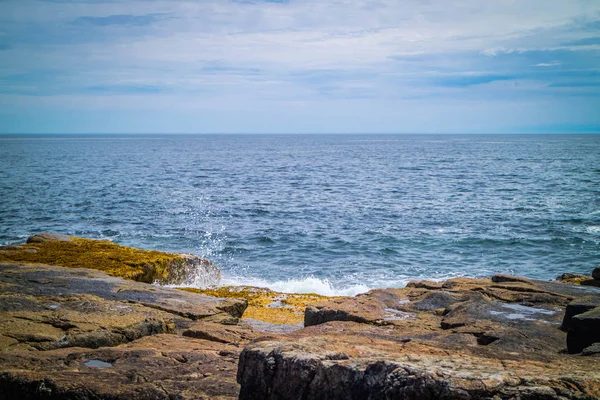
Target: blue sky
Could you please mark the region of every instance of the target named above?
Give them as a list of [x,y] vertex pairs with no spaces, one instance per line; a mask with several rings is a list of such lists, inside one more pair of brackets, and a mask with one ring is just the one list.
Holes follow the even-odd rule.
[[280,133],[345,132],[465,132],[600,132],[600,0],[289,0],[285,1],[233,0],[178,1],[174,0],[0,0],[0,133],[162,133],[245,132]]

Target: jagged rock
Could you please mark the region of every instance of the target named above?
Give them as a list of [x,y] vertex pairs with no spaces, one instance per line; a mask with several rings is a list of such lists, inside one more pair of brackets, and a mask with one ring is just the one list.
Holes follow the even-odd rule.
[[[241,352],[237,378],[241,386],[239,399],[393,399],[557,399],[591,399],[600,396],[600,378],[597,368],[600,364],[596,359],[572,358],[558,362],[560,355],[554,354],[545,362],[538,362],[506,353],[506,357],[483,352],[478,354],[470,347],[445,345],[424,339],[398,340],[402,330],[396,326],[383,327],[349,322],[331,322],[323,325],[310,327],[276,340],[262,340],[251,343]],[[474,349],[488,347],[475,345]],[[591,366],[588,360],[594,360]]]
[[571,318],[571,326],[567,335],[567,345],[569,353],[579,353],[585,348],[595,343],[600,342],[600,307],[595,308],[580,314],[576,315]]
[[[278,338],[253,342],[241,353],[237,379],[241,386],[240,398],[289,399],[379,399],[400,398],[423,399],[583,399],[600,397],[600,363],[595,356],[587,363],[564,353],[567,333],[560,330],[564,308],[569,303],[584,296],[600,297],[598,289],[506,276],[496,276],[490,279],[455,279],[435,284],[414,282],[403,289],[375,290],[357,297],[335,299],[308,307],[305,314],[308,327]],[[397,312],[402,318],[386,320]],[[342,353],[344,357],[330,357]]]

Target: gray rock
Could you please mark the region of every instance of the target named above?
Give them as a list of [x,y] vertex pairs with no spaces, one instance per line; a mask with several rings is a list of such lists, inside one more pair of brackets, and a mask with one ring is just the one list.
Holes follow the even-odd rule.
[[598,266],[593,270],[592,275],[592,277],[596,280],[600,280],[600,266]]
[[47,232],[43,232],[29,237],[27,240],[27,243],[40,243],[50,241],[72,241],[72,237],[67,235]]
[[424,298],[411,304],[411,308],[415,310],[425,311],[429,311],[438,309],[443,308],[445,309],[454,304],[458,301],[453,295],[447,292],[443,292],[431,292],[424,296]]
[[595,343],[590,346],[586,347],[582,352],[582,355],[585,356],[600,355],[600,341],[599,343]]

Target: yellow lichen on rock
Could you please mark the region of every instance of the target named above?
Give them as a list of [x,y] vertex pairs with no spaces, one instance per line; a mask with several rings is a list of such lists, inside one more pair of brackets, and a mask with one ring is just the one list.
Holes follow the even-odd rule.
[[248,300],[248,307],[244,313],[243,318],[253,319],[274,324],[297,325],[302,324],[304,319],[304,310],[308,306],[331,298],[315,294],[293,294],[276,292],[269,289],[246,286],[226,286],[224,287],[204,289],[184,288],[182,290],[203,294],[210,296],[225,298],[242,298]]
[[[130,247],[122,246],[106,240],[96,240],[71,237],[68,240],[30,241],[26,244],[7,246],[0,249],[0,261],[36,263],[75,268],[87,268],[99,270],[112,275],[142,282],[151,283],[157,281],[165,283],[181,283],[188,272],[190,261],[190,256],[162,252],[151,250],[142,250]],[[211,264],[206,260],[195,258],[196,262]]]

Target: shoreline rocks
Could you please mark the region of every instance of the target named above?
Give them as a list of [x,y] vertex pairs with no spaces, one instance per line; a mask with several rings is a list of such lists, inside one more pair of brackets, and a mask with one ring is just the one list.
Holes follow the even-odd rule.
[[[600,399],[600,362],[598,317],[600,310],[595,304],[600,297],[600,291],[595,288],[500,275],[486,279],[452,279],[445,282],[412,282],[404,289],[377,289],[356,297],[335,299],[309,306],[305,313],[306,328],[275,339],[250,342],[241,353],[237,379],[241,386],[240,399],[416,399]],[[565,308],[569,309],[570,317],[564,318]]]
[[[150,275],[173,281],[189,278],[190,269],[171,267],[164,260],[185,260],[185,256],[134,249],[105,242],[51,234],[34,235],[28,244],[0,247],[0,382],[0,399],[166,399],[494,399],[600,399],[600,288],[498,275],[484,279],[457,278],[442,282],[412,282],[402,289],[378,289],[353,297],[328,298],[315,295],[290,295],[259,288],[233,287],[186,291],[146,284]],[[213,276],[202,259],[185,264]]]

